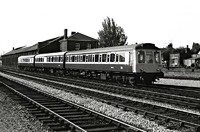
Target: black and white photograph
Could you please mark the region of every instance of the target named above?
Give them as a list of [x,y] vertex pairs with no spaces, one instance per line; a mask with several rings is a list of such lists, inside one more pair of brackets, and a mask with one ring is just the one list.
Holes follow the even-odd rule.
[[0,3],[0,36],[0,132],[200,132],[200,1],[196,0],[103,0],[3,0]]

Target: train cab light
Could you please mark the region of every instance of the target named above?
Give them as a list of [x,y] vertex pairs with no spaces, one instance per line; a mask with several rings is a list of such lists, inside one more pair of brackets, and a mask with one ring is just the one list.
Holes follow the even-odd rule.
[[157,71],[161,72],[161,69],[157,69]]

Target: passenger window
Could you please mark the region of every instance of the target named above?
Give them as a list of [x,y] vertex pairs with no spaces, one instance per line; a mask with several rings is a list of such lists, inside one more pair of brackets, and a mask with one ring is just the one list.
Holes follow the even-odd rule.
[[92,62],[95,62],[95,55],[92,55]]
[[80,62],[83,62],[83,56],[81,54],[80,58]]
[[60,56],[60,62],[63,62],[63,58],[64,57]]
[[154,52],[154,59],[155,63],[160,63],[160,56],[159,52],[155,51],[157,52]]
[[110,62],[110,54],[107,54],[107,62]]
[[102,55],[100,53],[99,58],[99,62],[103,61],[102,60]]
[[153,63],[153,52],[151,51],[146,51],[146,62],[149,63]]
[[102,57],[102,62],[106,62],[106,54],[103,54]]
[[116,62],[120,61],[119,60],[119,56],[120,55],[116,54]]
[[69,56],[66,56],[66,62],[69,62]]
[[83,62],[87,61],[86,60],[86,55],[83,55]]
[[75,60],[75,56],[71,56],[71,62],[74,62]]
[[90,62],[92,62],[92,55],[87,56],[89,57],[88,60]]
[[145,63],[145,60],[144,51],[138,51],[138,63]]
[[98,62],[99,60],[99,55],[97,53],[95,56],[95,62]]
[[110,62],[115,62],[115,54],[113,52],[110,56]]
[[77,56],[74,56],[74,62],[77,62]]
[[121,62],[125,62],[125,53],[119,53],[119,61]]
[[88,55],[86,55],[86,59],[85,57],[86,62],[88,62]]

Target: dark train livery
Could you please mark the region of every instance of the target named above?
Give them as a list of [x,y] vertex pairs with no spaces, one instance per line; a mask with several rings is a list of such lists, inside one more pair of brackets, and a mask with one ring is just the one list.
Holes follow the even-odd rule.
[[163,76],[163,74],[160,69],[161,63],[161,53],[160,49],[153,44],[149,43],[142,44],[137,44],[122,46],[110,47],[93,49],[74,51],[66,52],[62,52],[43,54],[24,56],[20,56],[18,59],[18,68],[26,70],[34,70],[55,73],[66,74],[70,74],[82,76],[87,76],[104,79],[108,79],[117,81],[125,83],[136,83],[140,82],[151,83],[157,79]]

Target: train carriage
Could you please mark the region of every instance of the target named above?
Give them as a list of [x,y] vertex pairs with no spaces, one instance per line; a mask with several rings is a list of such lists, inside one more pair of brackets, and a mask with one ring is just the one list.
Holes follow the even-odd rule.
[[55,53],[41,54],[35,56],[35,68],[40,71],[44,71],[55,72],[55,70],[63,70],[64,66],[63,68],[64,64],[63,66],[64,60],[64,54],[67,52],[59,52]]
[[79,73],[89,73],[90,76],[93,72],[96,76],[100,74],[106,74],[110,79],[121,80],[128,82],[133,81],[138,81],[143,80],[146,82],[151,82],[163,75],[159,68],[161,61],[160,62],[161,54],[160,49],[158,48],[153,44],[135,44],[137,45],[132,45],[112,47],[94,49],[70,52],[66,53],[65,58],[66,58],[65,63],[65,69],[67,70],[71,70],[76,71]]
[[34,61],[33,65],[36,70],[43,71],[49,71],[53,73],[58,72],[62,74],[71,74],[81,76],[86,76],[104,79],[111,80],[119,81],[125,83],[135,83],[140,82],[151,83],[158,78],[164,76],[160,69],[161,63],[161,53],[160,49],[153,44],[149,43],[145,43],[143,44],[138,44],[121,46],[101,48],[84,50],[65,52],[61,52],[44,54],[40,54],[33,57]]
[[34,61],[35,55],[30,55],[26,56],[22,56],[18,57],[18,65],[19,69],[29,70],[34,69],[35,65],[34,63],[36,63]]

